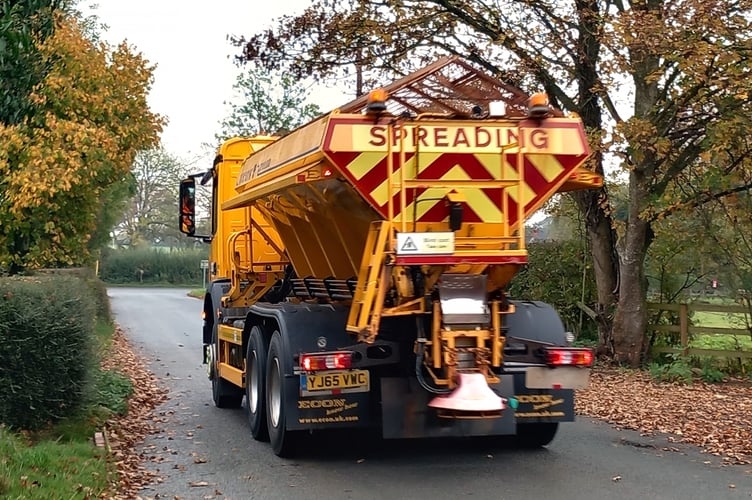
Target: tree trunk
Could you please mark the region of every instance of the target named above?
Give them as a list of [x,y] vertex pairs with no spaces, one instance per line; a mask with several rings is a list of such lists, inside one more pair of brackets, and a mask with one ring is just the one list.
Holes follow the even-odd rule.
[[[613,229],[611,217],[607,211],[608,203],[608,194],[604,187],[599,190],[591,190],[572,193],[584,218],[592,255],[598,302],[594,308],[597,315],[596,320],[599,339],[597,354],[601,355],[612,356],[614,352],[612,332],[613,311],[615,306],[618,281],[616,254],[616,236]],[[601,107],[598,91],[600,79],[598,69],[601,45],[602,25],[601,7],[598,0],[581,0],[576,3],[579,27],[577,45],[578,56],[575,61],[575,72],[578,85],[578,111],[588,132],[599,132],[603,127],[602,119],[604,111]],[[594,152],[590,164],[597,173],[604,175],[601,138],[596,134],[599,138],[593,146]]]
[[618,284],[615,244],[615,236],[613,231],[611,219],[602,207],[607,195],[603,189],[596,191],[585,191],[573,193],[579,208],[585,216],[585,223],[591,250],[598,301],[594,309],[597,315],[596,320],[598,331],[598,343],[597,354],[612,357],[614,353],[614,348],[612,332],[614,311],[616,303],[616,292]]
[[624,234],[619,245],[619,260],[620,276],[618,305],[614,319],[613,330],[615,357],[617,361],[635,367],[641,365],[648,321],[646,303],[646,285],[644,269],[644,263],[649,242],[649,223],[640,217],[643,205],[648,196],[644,176],[639,172],[633,171],[630,176],[629,214]]
[[[633,67],[632,76],[635,88],[633,126],[627,128],[626,141],[629,145],[626,164],[630,168],[628,214],[624,233],[617,245],[619,256],[619,295],[616,313],[614,317],[613,334],[616,360],[634,367],[641,365],[647,330],[646,284],[644,267],[648,247],[652,238],[650,223],[642,218],[643,212],[650,202],[651,193],[650,186],[655,180],[655,174],[661,160],[656,153],[654,130],[645,124],[651,123],[652,114],[659,99],[658,79],[653,76],[661,62],[651,44],[638,36],[628,50]],[[663,0],[647,0],[634,5],[635,22],[646,23],[655,22],[660,16]]]

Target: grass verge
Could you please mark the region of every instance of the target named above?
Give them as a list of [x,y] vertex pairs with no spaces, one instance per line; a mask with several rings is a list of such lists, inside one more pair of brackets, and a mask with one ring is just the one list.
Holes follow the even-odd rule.
[[36,442],[28,436],[11,432],[4,428],[0,428],[0,486],[0,497],[11,500],[16,499],[86,499],[97,498],[109,488],[110,479],[105,451],[94,446],[91,441],[91,435],[87,439],[59,440],[48,437]]
[[[47,429],[37,432],[13,432],[8,428],[0,427],[0,498],[12,500],[19,499],[87,499],[99,498],[108,491],[117,480],[115,469],[109,462],[105,450],[94,446],[93,439],[95,432],[103,428],[106,421],[116,415],[122,415],[128,410],[127,401],[133,391],[132,380],[116,371],[100,369],[95,372],[87,394],[87,403],[75,418],[67,419]],[[115,327],[110,323],[100,321],[96,328],[96,337],[100,345],[97,351],[106,357]]]

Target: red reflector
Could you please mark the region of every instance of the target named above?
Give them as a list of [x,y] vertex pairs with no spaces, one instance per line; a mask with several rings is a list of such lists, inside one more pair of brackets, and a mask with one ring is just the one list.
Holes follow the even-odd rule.
[[351,352],[346,352],[335,352],[308,354],[302,354],[300,357],[300,366],[305,371],[318,371],[325,370],[350,369],[352,365],[352,356]]
[[559,366],[573,365],[576,366],[591,366],[593,362],[593,353],[591,349],[581,348],[564,348],[556,349],[548,348],[546,351],[546,363],[550,365]]
[[324,168],[322,172],[323,177],[330,177],[333,173],[332,169],[327,167],[328,168]]

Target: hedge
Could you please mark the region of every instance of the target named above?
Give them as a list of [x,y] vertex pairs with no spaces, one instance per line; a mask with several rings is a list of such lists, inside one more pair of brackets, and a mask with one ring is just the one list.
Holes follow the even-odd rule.
[[165,284],[201,286],[203,279],[202,270],[200,266],[200,261],[208,258],[208,245],[201,249],[175,249],[171,250],[154,248],[126,249],[117,250],[109,249],[102,253],[99,274],[103,282],[115,284]]
[[96,361],[94,327],[97,314],[109,314],[107,307],[101,304],[102,297],[92,290],[91,281],[68,275],[37,275],[39,276],[0,278],[0,386],[0,423],[16,429],[35,430],[73,415],[83,404]]

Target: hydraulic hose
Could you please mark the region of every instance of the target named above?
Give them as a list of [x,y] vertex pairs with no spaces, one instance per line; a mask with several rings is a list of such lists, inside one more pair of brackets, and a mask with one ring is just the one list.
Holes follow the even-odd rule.
[[418,317],[417,320],[418,331],[417,342],[418,346],[416,356],[415,375],[421,387],[433,394],[443,395],[451,393],[453,391],[448,388],[444,389],[432,386],[425,378],[422,370],[424,357],[425,345],[427,340],[425,336],[423,325],[422,318]]

